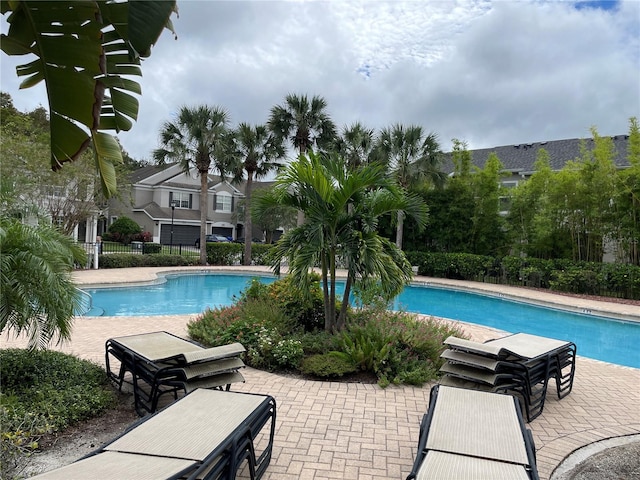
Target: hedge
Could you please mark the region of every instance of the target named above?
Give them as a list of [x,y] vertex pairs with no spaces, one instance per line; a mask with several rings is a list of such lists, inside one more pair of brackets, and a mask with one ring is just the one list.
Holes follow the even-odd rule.
[[524,257],[507,256],[502,258],[460,253],[407,252],[406,255],[412,265],[418,266],[418,274],[433,277],[466,280],[471,280],[549,289],[573,293],[609,296],[632,299],[640,299],[640,267],[631,264],[587,262],[581,261],[575,262],[564,259],[543,259]]

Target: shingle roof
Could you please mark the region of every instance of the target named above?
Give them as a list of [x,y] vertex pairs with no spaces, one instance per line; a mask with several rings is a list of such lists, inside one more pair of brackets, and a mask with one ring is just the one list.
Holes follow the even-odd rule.
[[[468,151],[472,154],[472,163],[478,167],[483,168],[490,154],[494,151],[507,171],[523,173],[533,172],[539,149],[544,148],[549,155],[552,170],[560,170],[569,161],[579,158],[581,142],[586,142],[587,147],[593,148],[593,139],[577,139],[570,139],[538,142],[525,144],[508,145]],[[617,135],[612,138],[617,154],[614,160],[615,165],[621,168],[630,166],[627,156],[628,135]],[[442,167],[445,172],[449,173],[454,170],[450,152],[444,156]]]
[[131,183],[136,183],[144,179],[154,175],[166,169],[174,164],[168,164],[163,166],[153,165],[149,165],[138,169],[131,173],[129,176]]
[[[143,211],[151,218],[155,220],[164,219],[169,219],[173,216],[170,207],[165,208],[161,207],[155,202],[151,202],[147,204],[133,209],[135,211]],[[200,222],[200,210],[196,210],[176,208],[174,212],[174,220],[193,221]]]

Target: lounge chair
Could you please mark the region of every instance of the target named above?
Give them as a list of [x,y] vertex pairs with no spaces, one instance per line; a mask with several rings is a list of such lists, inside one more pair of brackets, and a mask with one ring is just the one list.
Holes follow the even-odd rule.
[[139,480],[154,480],[179,479],[184,477],[197,468],[198,463],[190,460],[150,456],[116,452],[104,452],[89,456],[68,465],[30,478],[41,480],[63,480],[112,478],[117,479],[135,478]]
[[81,478],[192,479],[232,479],[240,469],[247,471],[250,479],[258,479],[262,477],[271,459],[275,429],[276,411],[275,400],[270,396],[212,390],[198,389],[158,413],[144,418],[125,433],[86,457],[70,465],[35,477],[39,480],[48,480]]
[[520,399],[528,421],[531,421],[541,414],[544,407],[549,379],[555,378],[558,398],[562,398],[571,392],[575,370],[575,343],[520,333],[483,343],[452,337],[447,338],[444,343],[448,348],[441,355],[446,361],[441,370],[443,376],[440,383],[444,385],[517,395]]
[[498,346],[523,356],[527,356],[531,359],[544,356],[543,350],[549,353],[550,361],[550,374],[556,381],[558,399],[563,398],[571,392],[575,373],[575,360],[577,349],[576,345],[571,342],[561,340],[557,340],[523,333],[519,333],[488,341],[485,343],[493,346]]
[[434,479],[443,480],[450,479],[463,480],[467,479],[508,480],[519,479],[538,480],[538,476],[532,435],[525,427],[519,403],[513,396],[450,387],[436,384],[432,389],[428,410],[421,423],[417,455],[412,470],[406,479]]
[[[198,388],[230,389],[231,383],[245,382],[238,370],[245,366],[240,357],[246,350],[241,344],[237,343],[208,348],[165,332],[152,332],[143,334],[108,339],[105,345],[105,360],[108,375],[121,389],[129,372],[133,389],[136,409],[140,415],[156,412],[160,400],[165,394],[170,394],[177,400],[179,392],[186,394]],[[117,371],[113,370],[112,359],[116,360],[121,364]]]

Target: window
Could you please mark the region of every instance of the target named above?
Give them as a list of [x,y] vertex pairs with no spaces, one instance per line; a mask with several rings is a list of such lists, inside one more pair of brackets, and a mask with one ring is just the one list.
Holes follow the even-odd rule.
[[184,192],[170,192],[169,206],[172,206],[172,202],[176,202],[174,204],[176,208],[184,208],[188,209],[191,208],[191,194]]
[[[511,207],[511,199],[509,195],[501,195],[499,198],[500,205],[499,210],[500,208],[500,215],[507,215]],[[509,190],[518,186],[518,181],[512,180],[509,180],[501,182],[501,188],[505,190]]]
[[215,211],[224,212],[232,212],[233,208],[233,201],[232,196],[226,192],[222,192],[215,195],[214,197]]

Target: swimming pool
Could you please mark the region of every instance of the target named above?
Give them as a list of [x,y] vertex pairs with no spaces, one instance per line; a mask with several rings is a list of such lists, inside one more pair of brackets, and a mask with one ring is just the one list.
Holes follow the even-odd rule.
[[[640,368],[640,356],[637,347],[640,342],[640,323],[621,321],[548,308],[496,297],[430,286],[408,286],[395,301],[394,308],[403,310],[473,323],[512,332],[522,332],[571,341],[577,344],[580,355],[622,365]],[[167,276],[166,282],[152,285],[85,289],[93,298],[93,309],[88,316],[137,316],[200,313],[208,307],[226,306],[231,305],[253,276],[226,274],[184,274]],[[261,281],[269,283],[275,281],[274,277],[262,276]]]

